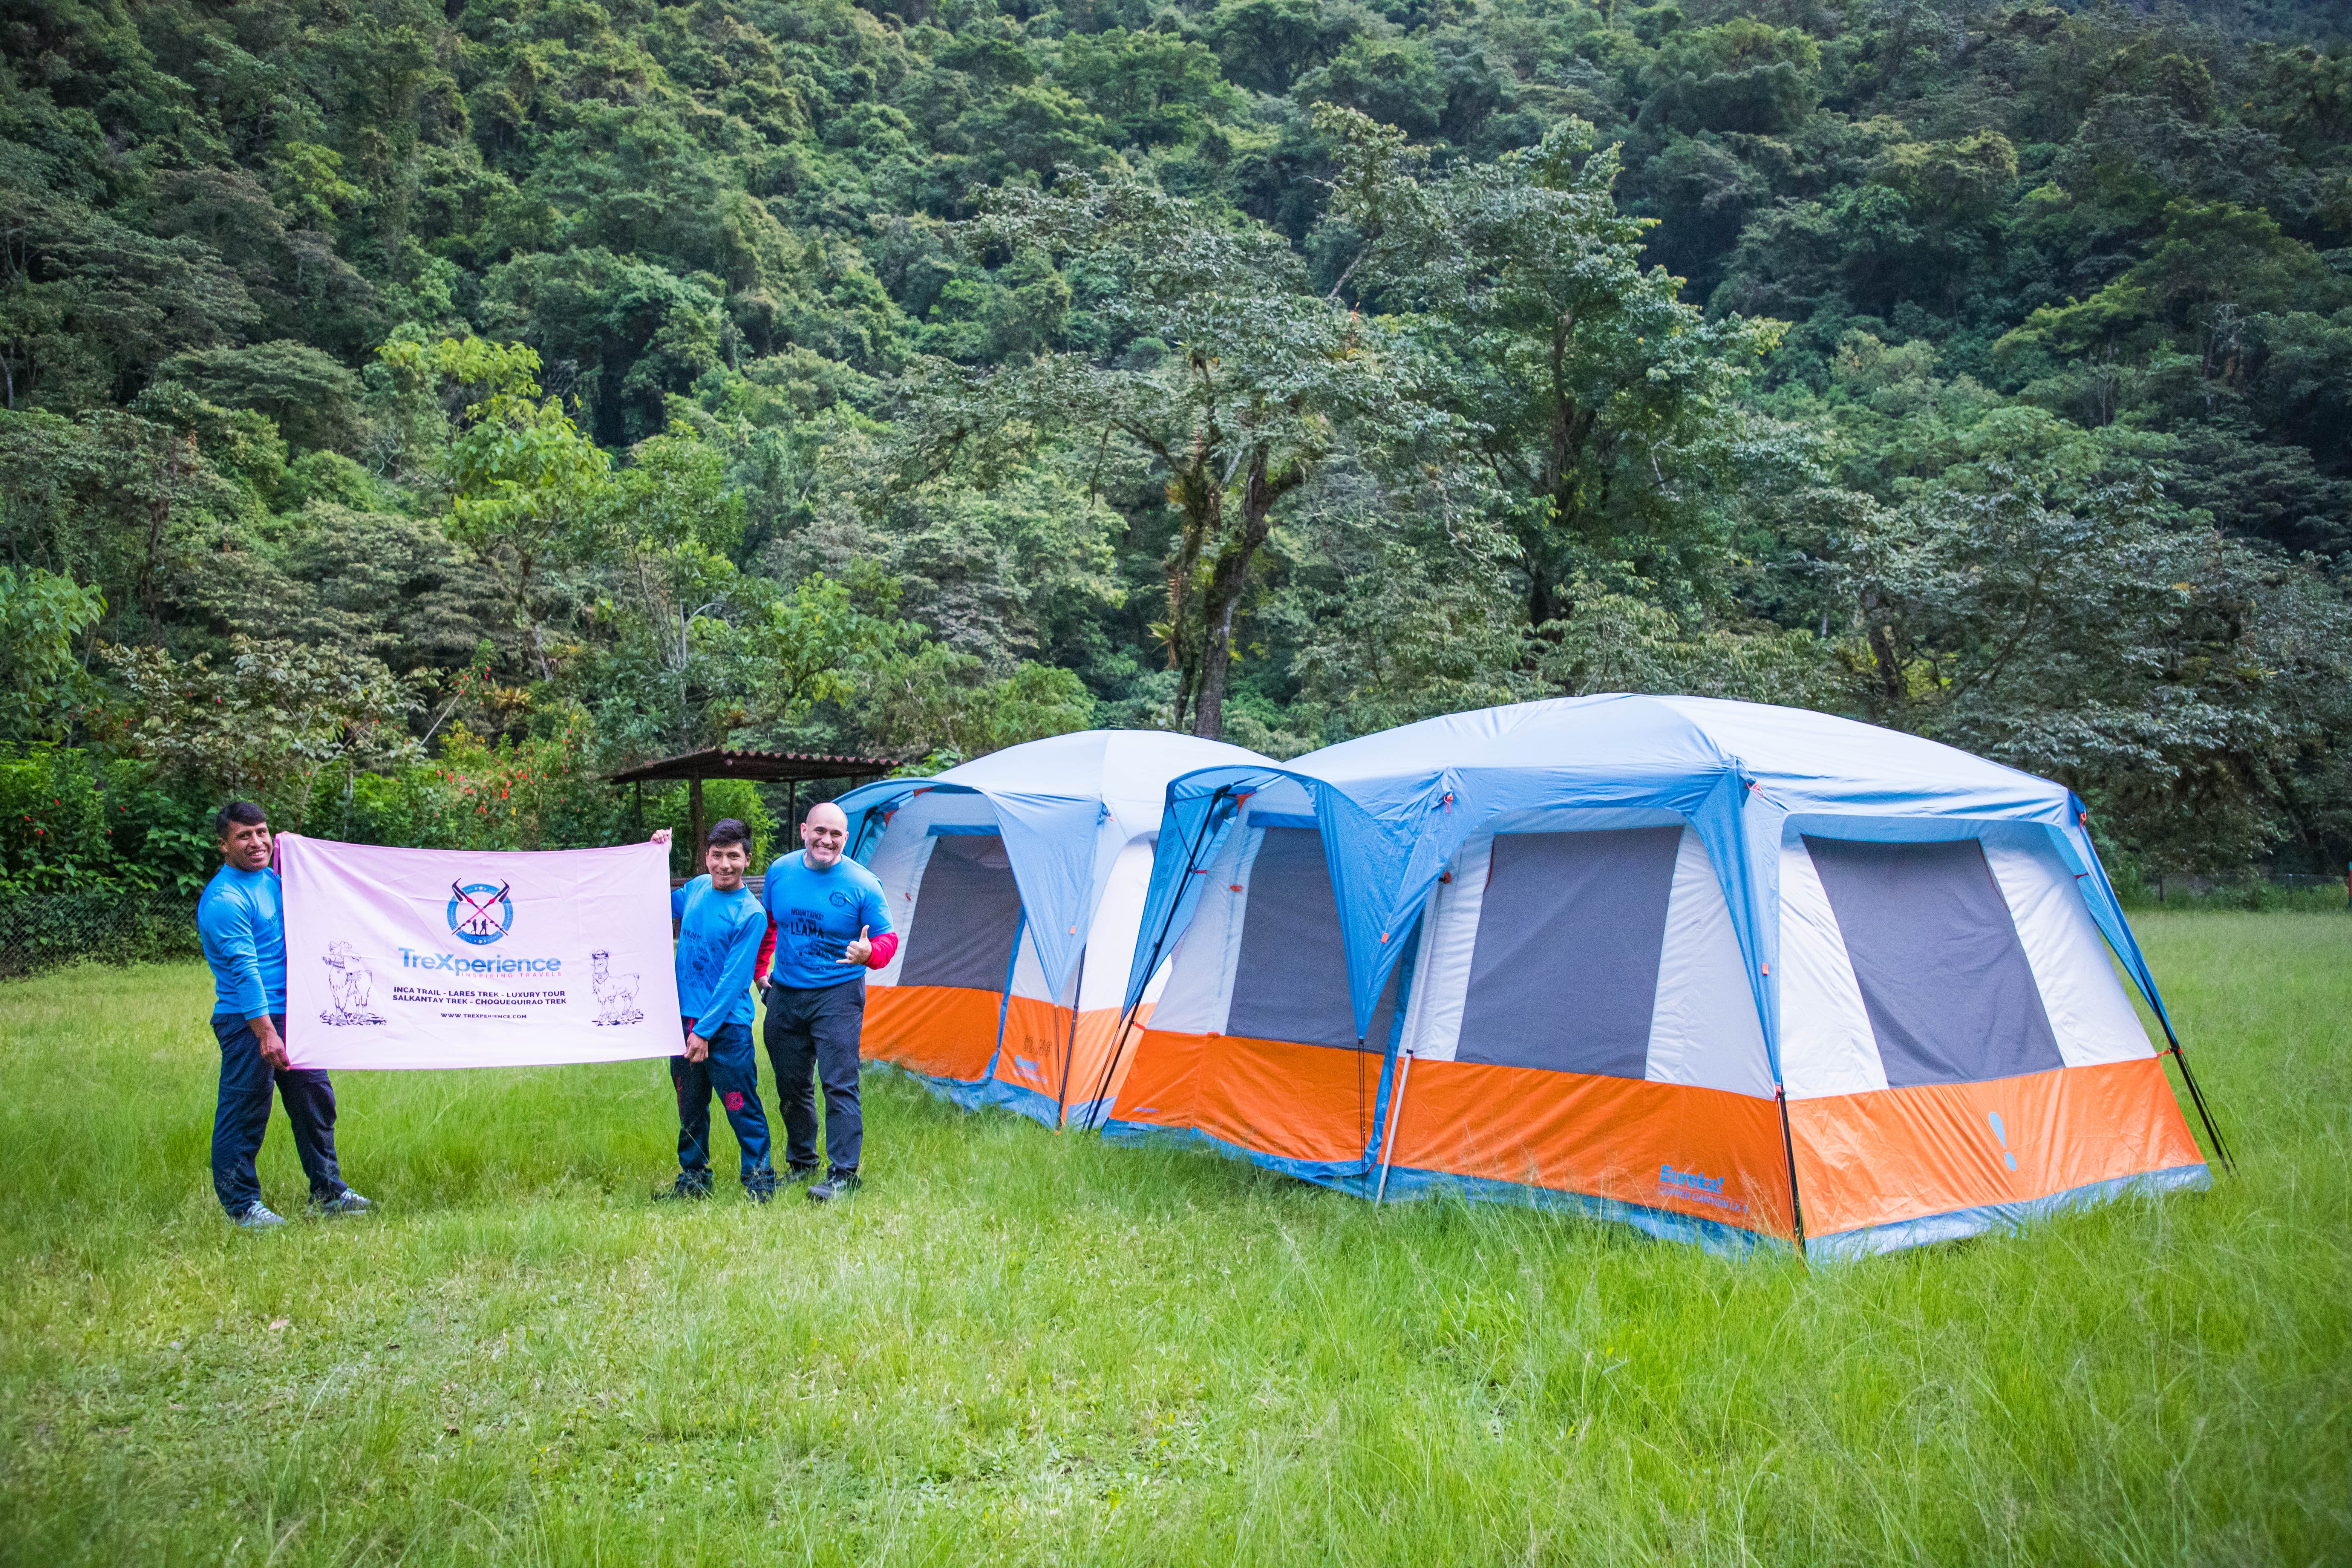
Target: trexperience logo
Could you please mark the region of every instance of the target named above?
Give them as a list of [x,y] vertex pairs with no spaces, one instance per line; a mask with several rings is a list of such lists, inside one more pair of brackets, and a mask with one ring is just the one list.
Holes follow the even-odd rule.
[[510,930],[514,919],[509,883],[492,886],[485,883],[463,884],[454,881],[446,913],[450,931],[462,941],[474,945],[487,945],[501,940]]

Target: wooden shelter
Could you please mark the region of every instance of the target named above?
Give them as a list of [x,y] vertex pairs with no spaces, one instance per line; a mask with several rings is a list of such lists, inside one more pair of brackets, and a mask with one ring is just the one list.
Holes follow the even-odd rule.
[[700,845],[705,830],[702,786],[705,780],[746,780],[791,785],[787,826],[798,821],[798,792],[801,783],[840,780],[851,784],[887,774],[900,765],[897,759],[867,756],[709,749],[648,762],[611,774],[612,783],[637,785],[637,812],[642,830],[642,784],[647,782],[686,782],[688,786],[692,844]]

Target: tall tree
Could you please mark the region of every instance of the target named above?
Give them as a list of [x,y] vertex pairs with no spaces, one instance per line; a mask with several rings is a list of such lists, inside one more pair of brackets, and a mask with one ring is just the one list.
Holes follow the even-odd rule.
[[1081,278],[1111,328],[1096,352],[1040,354],[1027,362],[970,373],[933,364],[915,407],[915,445],[930,473],[959,460],[1002,461],[1005,447],[1055,435],[1138,456],[1160,484],[1176,528],[1166,555],[1167,617],[1157,627],[1179,679],[1171,722],[1205,737],[1222,736],[1238,610],[1273,527],[1275,509],[1347,443],[1397,458],[1445,446],[1454,422],[1416,394],[1413,343],[1390,328],[1307,288],[1303,262],[1278,236],[1129,179],[1066,174],[1050,191],[1007,186],[961,236],[970,248],[1044,249]]
[[498,569],[509,593],[515,623],[529,633],[542,679],[553,675],[539,607],[540,573],[565,534],[584,528],[600,506],[611,459],[578,429],[558,398],[540,396],[538,354],[524,345],[491,343],[470,336],[427,344],[397,339],[380,353],[404,378],[483,389],[464,409],[447,458],[452,531]]
[[1704,578],[1727,542],[1733,481],[1755,453],[1733,397],[1760,357],[1781,341],[1782,323],[1734,317],[1716,322],[1679,299],[1680,280],[1642,263],[1645,220],[1622,215],[1614,200],[1619,149],[1593,150],[1593,127],[1577,119],[1553,128],[1535,148],[1433,175],[1399,132],[1351,110],[1321,105],[1314,122],[1337,151],[1322,252],[1346,258],[1330,297],[1422,313],[1416,324],[1445,364],[1437,384],[1506,498],[1531,623],[1538,627],[1570,613],[1572,583],[1631,574],[1652,581]]

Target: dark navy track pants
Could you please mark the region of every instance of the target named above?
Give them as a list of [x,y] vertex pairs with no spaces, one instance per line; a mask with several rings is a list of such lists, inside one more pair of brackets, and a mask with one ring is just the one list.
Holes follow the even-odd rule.
[[[707,1187],[710,1181],[710,1098],[716,1090],[739,1144],[741,1179],[748,1192],[773,1191],[776,1178],[770,1163],[770,1131],[759,1096],[756,1055],[748,1024],[721,1025],[709,1039],[709,1058],[697,1063],[678,1055],[669,1058],[670,1074],[677,1094],[680,1124],[678,1155],[681,1173],[690,1184]],[[695,1020],[681,1018],[682,1033]]]
[[[268,1121],[273,1088],[283,1103],[313,1202],[329,1202],[348,1190],[340,1175],[334,1140],[336,1104],[329,1076],[324,1070],[274,1068],[261,1058],[258,1045],[245,1018],[225,1014],[210,1020],[223,1051],[211,1158],[215,1194],[231,1217],[239,1216],[262,1196],[255,1163]],[[278,1015],[271,1020],[283,1039],[286,1019]]]
[[805,988],[772,984],[765,994],[764,1042],[775,1072],[779,1102],[787,1138],[786,1160],[794,1171],[811,1170],[816,1163],[817,1121],[814,1079],[822,1080],[826,1106],[824,1131],[828,1165],[834,1173],[856,1172],[862,1153],[862,1112],[859,1100],[860,1047],[866,988],[862,975],[839,984]]

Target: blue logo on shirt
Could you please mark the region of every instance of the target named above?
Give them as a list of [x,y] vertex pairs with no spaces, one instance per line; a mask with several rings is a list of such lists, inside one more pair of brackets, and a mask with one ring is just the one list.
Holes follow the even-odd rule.
[[487,945],[501,940],[509,931],[513,916],[509,884],[461,884],[452,881],[452,896],[447,907],[447,920],[451,931],[462,941],[473,945]]

